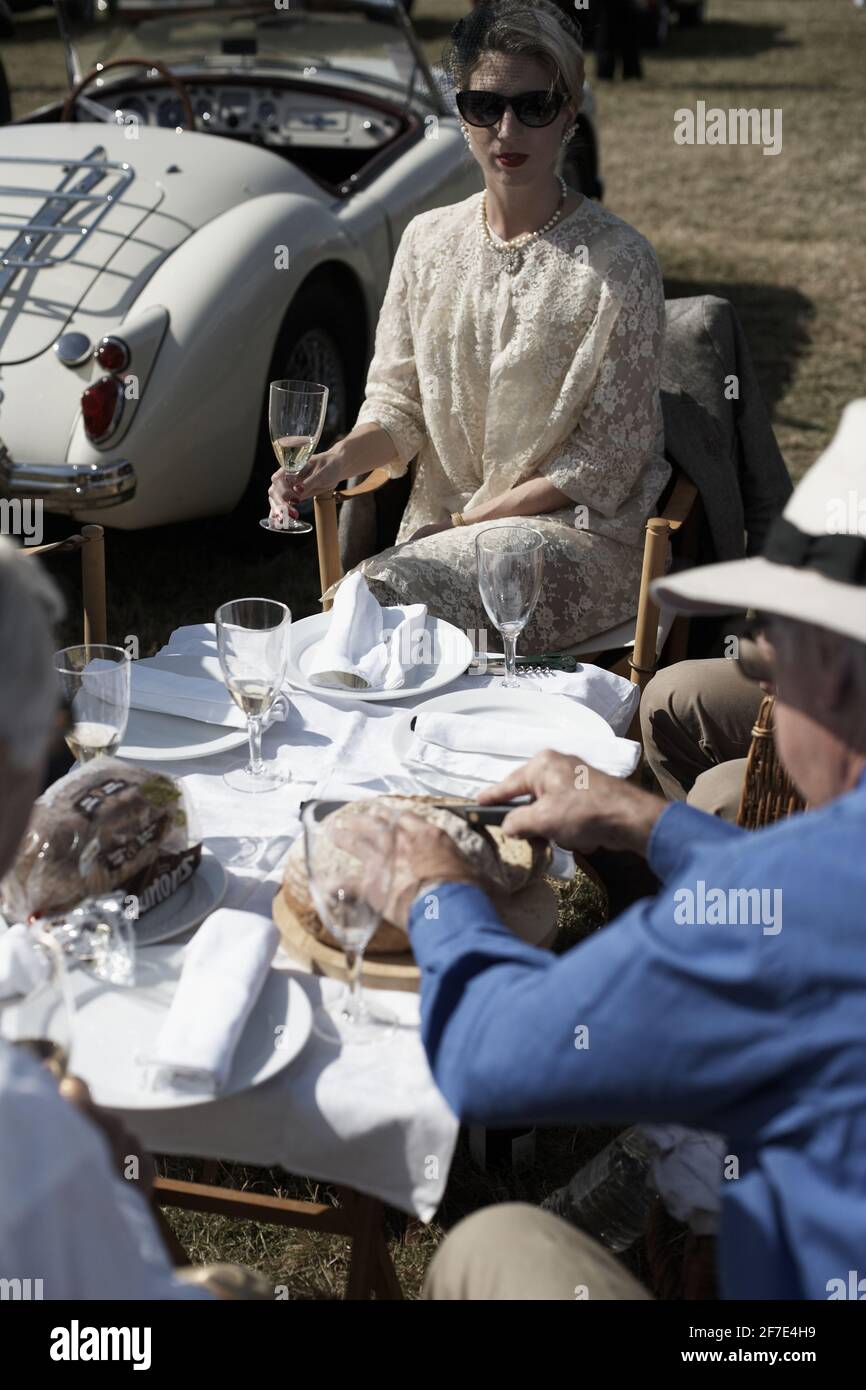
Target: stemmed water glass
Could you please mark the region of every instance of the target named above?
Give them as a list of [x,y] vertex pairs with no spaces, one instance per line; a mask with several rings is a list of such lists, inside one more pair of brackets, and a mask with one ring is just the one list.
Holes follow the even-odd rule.
[[128,653],[122,648],[98,644],[87,644],[69,647],[55,653],[54,662],[63,698],[70,711],[70,723],[66,738],[67,745],[78,761],[83,763],[101,755],[111,755],[120,743],[127,726],[130,703],[130,661]]
[[280,763],[263,761],[261,747],[263,721],[278,695],[284,682],[289,653],[290,611],[284,604],[269,599],[254,598],[230,601],[219,607],[215,615],[220,666],[230,695],[248,719],[249,763],[226,773],[223,779],[232,789],[255,793],[270,791],[292,779],[290,771]]
[[314,1030],[329,1042],[352,1044],[369,1044],[391,1038],[397,1021],[396,1016],[368,1000],[361,985],[364,953],[381,920],[381,908],[374,904],[387,900],[395,846],[396,820],[383,816],[376,816],[378,852],[374,858],[357,858],[343,849],[337,848],[326,827],[328,803],[309,802],[302,811],[307,873],[311,896],[320,920],[344,948],[349,971],[349,985],[334,1002],[322,1005],[314,1016]]
[[[321,384],[292,380],[279,380],[271,383],[269,393],[269,432],[275,455],[280,466],[287,475],[297,475],[317,449],[326,418],[330,390]],[[281,534],[306,534],[313,529],[309,523],[291,518],[286,508],[280,520],[262,519],[259,523],[264,529]]]
[[518,637],[528,623],[540,595],[543,575],[544,537],[538,530],[526,525],[485,527],[476,537],[476,552],[479,592],[486,612],[503,639],[506,673],[498,685],[508,688],[517,688],[519,684],[516,673],[516,645]]

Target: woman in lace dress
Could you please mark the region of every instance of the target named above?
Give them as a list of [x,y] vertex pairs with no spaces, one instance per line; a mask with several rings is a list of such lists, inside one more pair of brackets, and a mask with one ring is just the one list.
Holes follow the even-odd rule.
[[486,190],[456,205],[422,213],[409,224],[399,245],[379,321],[364,403],[353,431],[335,447],[314,457],[295,479],[275,473],[270,494],[272,513],[381,466],[396,479],[414,462],[414,480],[396,545],[363,562],[369,587],[381,603],[425,602],[430,612],[468,631],[489,627],[478,595],[474,542],[481,527],[522,519],[542,532],[546,542],[543,592],[522,642],[523,651],[563,649],[634,615],[642,562],[643,527],[668,479],[658,386],[665,316],[661,273],[651,245],[627,223],[567,187],[555,174],[562,148],[572,135],[584,79],[578,31],[549,0],[501,0],[478,8],[454,30],[446,60],[458,97],[466,139],[484,175]]

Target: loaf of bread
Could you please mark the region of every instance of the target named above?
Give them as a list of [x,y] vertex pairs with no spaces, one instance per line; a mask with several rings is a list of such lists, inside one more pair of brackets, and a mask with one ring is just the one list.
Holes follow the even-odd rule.
[[[506,835],[500,828],[472,827],[464,818],[446,809],[443,803],[457,798],[381,796],[348,803],[330,815],[323,824],[331,831],[351,835],[353,826],[369,815],[373,806],[410,811],[448,833],[468,865],[489,891],[513,894],[543,875],[550,863],[550,847],[542,842],[525,840]],[[318,917],[309,888],[304,841],[302,836],[292,845],[284,865],[282,891],[285,901],[300,924],[316,938],[332,946],[341,946]],[[410,952],[406,933],[391,923],[383,920],[366,949],[368,957]],[[345,857],[348,870],[357,870],[357,859],[335,844],[332,851],[338,864]]]
[[20,921],[55,917],[87,898],[117,892],[137,896],[139,916],[163,900],[196,870],[201,856],[201,844],[191,844],[187,806],[181,787],[169,776],[111,758],[101,758],[84,765],[57,781],[35,804],[31,820],[13,866],[0,887],[4,914]]

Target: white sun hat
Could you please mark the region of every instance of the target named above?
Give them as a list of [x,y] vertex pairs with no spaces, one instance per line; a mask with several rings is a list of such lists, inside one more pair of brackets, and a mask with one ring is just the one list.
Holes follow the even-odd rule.
[[834,439],[797,486],[780,518],[771,526],[761,557],[703,566],[656,580],[651,591],[655,601],[680,613],[725,613],[748,609],[808,622],[866,643],[866,398],[847,404]]

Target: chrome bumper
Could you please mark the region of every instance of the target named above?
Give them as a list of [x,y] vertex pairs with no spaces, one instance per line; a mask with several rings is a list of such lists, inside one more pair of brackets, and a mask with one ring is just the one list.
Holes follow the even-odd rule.
[[136,492],[136,479],[133,465],[127,461],[116,461],[92,465],[26,463],[14,461],[5,446],[0,445],[0,496],[8,498],[29,498],[41,500],[49,512],[69,513],[114,507],[130,500]]

